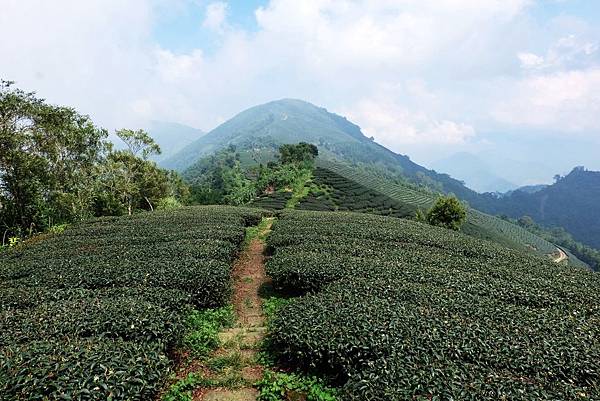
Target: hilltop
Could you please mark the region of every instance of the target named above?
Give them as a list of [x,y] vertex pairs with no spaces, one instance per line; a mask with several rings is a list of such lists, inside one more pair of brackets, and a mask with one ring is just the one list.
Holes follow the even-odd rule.
[[243,149],[261,148],[266,149],[276,149],[278,145],[303,141],[315,144],[319,147],[321,157],[330,160],[338,160],[371,168],[375,168],[382,173],[392,174],[396,179],[401,177],[409,182],[438,189],[444,192],[451,192],[464,199],[470,200],[478,195],[458,181],[445,174],[440,174],[414,163],[408,156],[395,153],[364,135],[359,126],[336,114],[307,102],[295,99],[283,99],[250,108],[238,114],[161,163],[163,167],[183,171],[205,156],[230,145]]
[[[232,163],[236,157],[243,167],[236,173],[239,177],[243,170],[275,160],[279,147],[283,144],[306,142],[316,145],[319,151],[318,164],[331,163],[322,166],[366,188],[353,193],[342,203],[351,205],[349,210],[383,210],[381,205],[402,204],[396,208],[401,211],[402,217],[413,218],[416,210],[429,208],[439,194],[452,193],[476,207],[487,199],[446,174],[441,174],[412,162],[407,156],[397,154],[366,137],[357,125],[338,115],[304,101],[292,99],[283,99],[254,107],[240,113],[194,142],[163,163],[167,166],[183,170],[183,175],[189,183],[210,182],[200,178],[218,161],[212,156],[226,149],[235,149],[237,156],[231,154],[229,162],[222,161],[219,163]],[[542,254],[555,254],[557,247],[518,226],[472,209],[465,230],[475,237],[491,240],[516,249],[527,249]],[[331,200],[323,202],[315,197],[308,185],[305,190],[316,208],[331,209]],[[372,207],[363,206],[367,199],[379,197],[378,192],[390,199]],[[266,199],[264,204],[275,204],[284,205],[290,200],[285,198],[286,193],[281,193],[277,199]],[[202,202],[217,201],[206,192]],[[572,263],[580,263],[575,256],[570,254]]]

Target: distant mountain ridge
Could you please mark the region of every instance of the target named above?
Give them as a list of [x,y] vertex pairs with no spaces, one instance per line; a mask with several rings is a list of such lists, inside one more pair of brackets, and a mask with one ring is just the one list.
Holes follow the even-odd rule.
[[318,146],[322,157],[333,160],[338,160],[375,167],[392,174],[401,175],[411,182],[434,188],[443,192],[451,192],[467,200],[477,196],[476,192],[469,189],[460,181],[453,178],[446,174],[441,174],[412,162],[409,157],[395,153],[364,135],[359,126],[338,115],[304,101],[295,99],[283,99],[250,108],[238,114],[161,163],[165,167],[183,171],[203,157],[232,144],[242,148],[276,147],[285,143],[309,142]]
[[159,163],[171,157],[201,137],[206,134],[202,130],[181,124],[171,122],[159,121],[151,121],[146,128],[149,134],[161,148],[162,153],[153,159]]
[[553,184],[539,188],[535,192],[519,190],[498,198],[489,194],[479,199],[475,206],[489,213],[506,215],[515,218],[519,218],[526,215],[532,217],[537,223],[547,226],[559,226],[565,228],[577,240],[600,250],[600,172],[586,170],[582,167],[577,167]]
[[487,163],[477,156],[466,152],[460,152],[443,159],[439,160],[431,165],[436,171],[441,171],[448,174],[457,179],[464,181],[466,186],[480,193],[491,192],[498,192],[502,193],[518,188],[515,184],[497,174]]

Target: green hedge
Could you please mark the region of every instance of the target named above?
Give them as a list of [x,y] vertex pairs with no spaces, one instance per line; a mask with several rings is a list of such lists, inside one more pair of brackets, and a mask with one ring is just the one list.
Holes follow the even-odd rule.
[[154,399],[169,373],[171,363],[166,356],[182,340],[187,316],[193,308],[218,307],[228,303],[231,290],[231,267],[244,238],[246,227],[258,223],[265,211],[255,209],[212,206],[188,208],[116,218],[102,218],[81,223],[58,235],[40,239],[0,254],[0,398],[14,400],[78,399],[87,400],[141,400]]
[[567,268],[540,258],[516,252],[462,235],[412,222],[358,214],[303,212],[283,212],[268,240],[273,256],[266,265],[276,285],[288,290],[298,289],[309,293],[285,305],[271,322],[269,345],[281,363],[300,367],[306,371],[334,376],[342,386],[344,399],[354,400],[455,399],[485,400],[600,399],[600,305],[597,301],[600,290],[600,276],[582,269]]
[[25,344],[0,348],[0,392],[3,400],[123,400],[153,400],[161,388],[170,370],[171,363],[159,344],[147,343],[141,344],[119,340],[103,339],[92,339],[88,340],[54,341],[36,341]]

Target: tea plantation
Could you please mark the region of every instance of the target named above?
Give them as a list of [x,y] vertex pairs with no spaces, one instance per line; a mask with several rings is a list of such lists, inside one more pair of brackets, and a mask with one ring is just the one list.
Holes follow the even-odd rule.
[[600,400],[600,276],[584,269],[561,266],[542,258],[507,249],[492,243],[410,221],[364,214],[296,211],[285,211],[280,215],[268,240],[272,257],[266,265],[276,287],[302,295],[284,305],[270,322],[269,344],[279,363],[331,378],[333,383],[341,387],[344,400]]
[[314,172],[314,186],[306,197],[300,201],[297,209],[321,211],[352,211],[377,214],[398,217],[411,217],[415,215],[416,207],[391,198],[377,191],[368,188],[356,182],[325,168],[317,167]]
[[[519,226],[471,208],[468,213],[467,221],[462,231],[477,238],[488,239],[516,249],[525,250],[532,250],[540,254],[549,255],[555,252],[557,247],[553,244]],[[435,202],[436,194],[419,191],[404,185],[397,184],[377,175],[364,172],[344,164],[320,159],[319,166],[347,179],[355,181],[373,191],[379,192],[400,203],[415,208],[427,209]],[[573,255],[569,255],[569,264],[584,267],[587,266]]]
[[261,217],[261,210],[227,207],[195,207],[133,216],[128,218],[102,218],[77,225],[58,235],[0,254],[0,400],[48,400],[53,399],[104,400],[153,400],[163,386],[173,364],[168,356],[181,337],[184,327],[184,317],[193,309],[221,306],[229,302],[231,290],[231,265],[244,238],[246,226],[257,224]]

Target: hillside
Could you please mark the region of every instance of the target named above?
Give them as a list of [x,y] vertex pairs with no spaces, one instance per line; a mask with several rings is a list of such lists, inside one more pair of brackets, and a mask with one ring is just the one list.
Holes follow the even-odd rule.
[[253,107],[240,113],[211,131],[176,154],[160,163],[165,167],[182,171],[191,166],[204,156],[230,145],[234,145],[241,149],[275,149],[279,144],[296,143],[302,141],[312,143],[318,146],[322,157],[333,160],[337,159],[375,169],[380,172],[418,184],[434,187],[443,192],[451,192],[468,201],[479,194],[464,186],[461,182],[450,177],[425,168],[413,162],[406,156],[397,154],[369,139],[361,132],[360,128],[345,118],[304,101],[292,99],[284,99]]
[[[176,367],[175,359],[178,348],[200,351],[216,341],[210,334],[218,324],[205,315],[207,309],[229,305],[231,292],[231,266],[242,246],[247,226],[257,225],[263,213],[259,210],[217,206],[189,208],[166,212],[143,213],[128,217],[111,217],[86,221],[68,229],[62,234],[46,235],[0,253],[0,400],[155,400],[169,382]],[[227,317],[226,309],[217,313]]]
[[[557,251],[557,246],[519,226],[469,207],[466,224],[462,228],[463,232],[476,238],[489,240],[513,249],[524,250],[542,255],[554,255]],[[406,185],[394,182],[371,173],[358,171],[353,167],[339,163],[320,160],[318,165],[348,180],[354,181],[376,193],[384,195],[401,204],[409,206],[412,210],[429,208],[434,202],[437,195],[426,191],[421,191]],[[584,267],[584,263],[569,252],[569,264]],[[412,217],[408,214],[404,217]]]
[[[89,220],[66,229],[63,233],[42,236],[0,254],[0,392],[3,400],[73,399],[124,401],[134,399],[169,401],[223,399],[270,401],[284,401],[294,397],[324,401],[431,399],[491,400],[504,399],[597,399],[600,395],[597,294],[600,289],[599,276],[587,270],[567,266],[444,229],[403,219],[362,213],[285,210],[270,218],[265,210],[217,206],[208,206]],[[362,190],[355,184],[322,170],[323,181],[348,187],[346,193]],[[333,190],[331,200],[344,200],[344,195]]]
[[146,129],[149,134],[156,142],[160,146],[162,153],[152,158],[160,164],[164,160],[168,159],[204,135],[205,133],[201,130],[184,125],[170,122],[158,121],[152,121]]
[[542,400],[569,399],[596,399],[599,394],[597,385],[600,375],[595,358],[600,357],[600,349],[593,339],[598,334],[596,296],[600,283],[596,274],[577,269],[571,269],[462,235],[404,220],[363,214],[287,211],[279,217],[267,242],[274,256],[267,262],[267,271],[278,289],[306,294],[287,303],[273,320],[268,337],[272,350],[284,367],[300,368],[314,374],[330,375],[341,386],[342,400],[397,400],[414,399],[499,400],[531,399]]
[[526,191],[514,191],[507,195],[500,197],[496,197],[488,194],[472,204],[477,207],[489,213],[506,215],[515,218],[526,216],[532,217],[536,222],[545,226],[559,226],[565,228],[576,240],[596,248],[600,248],[600,195],[600,172],[589,171],[582,168],[576,168],[553,184],[540,188],[536,192]]
[[[249,109],[237,115],[185,148],[175,156],[163,163],[176,168],[185,169],[183,175],[189,183],[198,182],[198,178],[213,162],[211,156],[233,144],[238,154],[237,158],[245,168],[275,160],[280,144],[303,141],[315,144],[319,149],[319,161],[348,167],[343,174],[344,178],[367,188],[370,193],[353,192],[354,200],[344,200],[345,205],[356,201],[363,206],[346,206],[347,210],[374,209],[389,209],[391,203],[402,203],[402,217],[412,217],[416,208],[429,208],[439,193],[452,193],[476,207],[489,199],[469,189],[461,182],[413,163],[408,157],[396,154],[363,135],[359,127],[344,118],[308,103],[298,100],[287,99],[272,102]],[[472,209],[464,231],[479,238],[493,240],[506,246],[518,249],[529,249],[541,254],[554,254],[557,250],[556,246],[510,223]],[[334,201],[325,201],[322,195],[311,193],[300,207],[324,210],[339,210]],[[258,205],[277,205],[281,208],[289,201],[275,193],[257,200]],[[375,193],[382,194],[390,200],[374,206],[367,206],[369,197],[378,197]],[[572,263],[579,264],[578,258],[572,257]],[[338,196],[347,196],[339,192]]]

